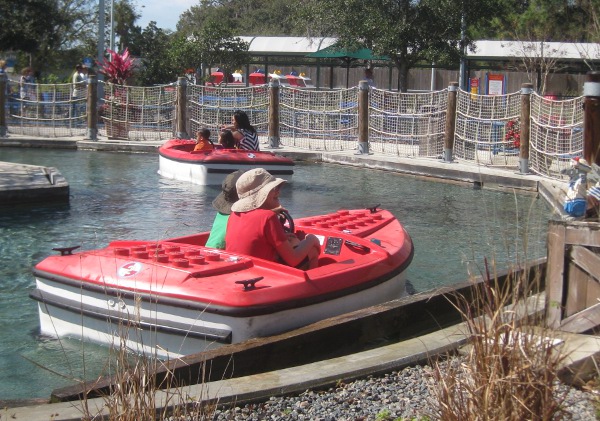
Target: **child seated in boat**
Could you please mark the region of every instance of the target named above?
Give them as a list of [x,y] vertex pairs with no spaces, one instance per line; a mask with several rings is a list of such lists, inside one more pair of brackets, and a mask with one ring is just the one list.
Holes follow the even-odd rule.
[[232,149],[236,148],[236,143],[235,139],[231,130],[223,130],[220,134],[219,139],[219,143],[222,147],[224,149]]
[[225,237],[227,224],[231,211],[231,207],[238,199],[236,188],[236,182],[243,173],[243,170],[237,170],[226,177],[222,183],[222,192],[213,200],[212,205],[217,211],[210,233],[209,237],[205,245],[209,247],[220,249],[225,249]]
[[203,128],[197,133],[197,142],[195,146],[194,151],[205,151],[214,149],[214,146],[210,138],[211,133],[209,129]]
[[317,237],[311,234],[306,235],[302,240],[295,238],[290,241],[291,234],[286,234],[278,216],[277,209],[283,209],[279,201],[280,187],[287,181],[275,177],[262,168],[256,168],[243,173],[236,183],[236,187],[239,200],[232,205],[226,233],[226,251],[242,254],[282,263],[295,267],[301,264],[306,269],[317,267],[320,250],[320,243]]

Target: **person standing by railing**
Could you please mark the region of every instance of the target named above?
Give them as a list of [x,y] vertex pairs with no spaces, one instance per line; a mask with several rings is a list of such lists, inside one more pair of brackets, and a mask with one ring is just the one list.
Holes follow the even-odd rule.
[[72,99],[76,99],[82,97],[82,94],[85,94],[85,88],[83,84],[87,79],[87,68],[83,64],[79,63],[75,66],[75,70],[72,76]]
[[22,72],[19,82],[19,88],[20,98],[23,100],[36,101],[35,88],[33,85],[35,81],[33,69],[30,67],[25,67]]
[[80,63],[75,66],[75,70],[72,76],[72,92],[71,99],[72,103],[71,105],[72,117],[77,117],[79,113],[77,112],[78,108],[77,100],[85,97],[86,93],[86,88],[85,83],[87,80],[87,67]]

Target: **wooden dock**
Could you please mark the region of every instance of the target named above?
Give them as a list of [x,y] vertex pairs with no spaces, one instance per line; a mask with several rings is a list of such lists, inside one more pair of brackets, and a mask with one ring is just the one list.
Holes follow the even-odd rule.
[[67,181],[56,168],[21,164],[6,162],[0,162],[0,206],[11,206],[15,205],[58,202],[69,202],[69,185]]

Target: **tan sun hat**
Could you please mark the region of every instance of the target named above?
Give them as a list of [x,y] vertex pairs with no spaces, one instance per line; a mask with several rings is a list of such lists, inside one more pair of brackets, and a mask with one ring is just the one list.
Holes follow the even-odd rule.
[[244,172],[243,170],[237,170],[226,177],[222,183],[222,190],[220,194],[213,200],[212,204],[215,209],[219,212],[223,214],[231,214],[231,206],[239,199],[236,188],[236,183],[239,178]]
[[240,199],[231,206],[231,211],[236,212],[248,212],[260,208],[267,198],[270,191],[281,184],[286,182],[286,180],[275,177],[262,168],[257,168],[248,171],[241,175],[236,183],[237,193]]

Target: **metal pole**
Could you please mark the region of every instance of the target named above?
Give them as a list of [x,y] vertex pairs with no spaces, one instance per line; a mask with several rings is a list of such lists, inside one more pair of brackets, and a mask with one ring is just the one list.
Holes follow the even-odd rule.
[[[97,62],[102,63],[104,58],[105,48],[105,0],[99,0],[99,13],[98,34],[97,57]],[[98,82],[97,87],[98,91],[97,94],[97,98],[104,98],[104,84]],[[102,81],[104,78],[102,73],[98,73],[98,80]]]
[[114,0],[111,0],[110,19],[110,50],[115,51],[114,45],[115,41],[114,26]]
[[102,62],[104,56],[105,46],[105,0],[99,0],[99,15],[98,34],[97,57],[97,62]]
[[94,141],[98,140],[97,135],[97,118],[98,114],[97,109],[97,80],[95,75],[90,75],[87,80],[87,138]]
[[269,82],[269,95],[270,99],[269,104],[269,117],[268,132],[269,148],[276,149],[280,147],[279,115],[279,79],[274,79]]
[[464,12],[461,18],[461,43],[460,41],[461,49],[461,54],[459,72],[459,87],[463,89],[463,90],[467,90],[466,83],[465,78],[466,80],[466,66],[465,62],[466,58],[466,46],[465,42],[466,32],[466,21],[465,17]]

